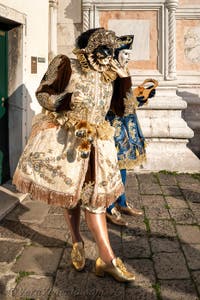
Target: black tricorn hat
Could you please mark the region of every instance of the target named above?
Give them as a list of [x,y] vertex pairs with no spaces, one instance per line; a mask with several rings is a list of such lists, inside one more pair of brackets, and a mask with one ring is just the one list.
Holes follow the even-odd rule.
[[132,48],[132,46],[134,39],[134,35],[125,35],[118,37],[118,42],[120,46],[115,50],[115,56],[117,59],[119,52],[120,51],[124,49],[129,50],[133,49]]

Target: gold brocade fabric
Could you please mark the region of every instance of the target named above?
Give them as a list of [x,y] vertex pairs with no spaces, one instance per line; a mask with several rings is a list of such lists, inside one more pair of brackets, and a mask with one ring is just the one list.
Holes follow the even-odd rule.
[[[123,187],[120,174],[118,167],[117,155],[113,137],[114,132],[112,127],[105,120],[105,116],[109,108],[112,94],[112,84],[108,83],[102,82],[100,73],[92,71],[86,73],[81,70],[79,62],[74,59],[70,60],[71,74],[69,81],[62,93],[71,93],[70,109],[58,112],[54,112],[44,109],[41,114],[34,117],[31,135],[19,161],[13,180],[19,190],[31,194],[33,199],[43,200],[48,203],[57,205],[68,208],[72,208],[76,206],[80,199],[84,205],[88,205],[94,208],[109,206],[123,191]],[[63,60],[55,58],[56,63],[52,69],[47,72],[38,90],[37,98],[40,97],[40,104],[43,105],[43,94],[45,91],[44,103],[46,103],[48,97],[54,99],[53,87],[58,85],[56,81],[59,78],[63,78],[62,74],[57,74],[63,69],[61,64]],[[90,157],[83,159],[80,155],[80,146],[83,140],[76,135],[77,128],[82,129],[88,130],[93,133],[92,151],[94,152],[92,156],[94,168],[91,183],[84,183],[90,162]],[[50,106],[53,107],[53,101]]]

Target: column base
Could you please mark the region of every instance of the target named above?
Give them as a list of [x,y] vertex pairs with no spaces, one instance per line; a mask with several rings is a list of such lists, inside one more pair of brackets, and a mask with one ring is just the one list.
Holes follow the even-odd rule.
[[188,140],[172,139],[152,138],[154,139],[147,140],[147,149],[146,147],[147,155],[147,160],[142,166],[134,170],[137,172],[148,172],[159,171],[164,170],[172,172],[197,173],[200,173],[200,160],[187,146]]

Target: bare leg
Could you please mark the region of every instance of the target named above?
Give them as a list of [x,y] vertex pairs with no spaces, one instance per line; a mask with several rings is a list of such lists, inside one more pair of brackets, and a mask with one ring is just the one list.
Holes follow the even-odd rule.
[[108,235],[107,225],[106,221],[106,217],[105,213],[98,214],[92,213],[86,209],[85,212],[85,216],[87,224],[97,244],[99,251],[99,255],[103,261],[107,264],[111,264],[112,259],[116,257],[115,256],[111,247]]
[[79,230],[80,224],[80,206],[79,204],[73,209],[65,209],[64,214],[69,229],[71,234],[72,240],[73,243],[83,241],[80,234],[80,228]]

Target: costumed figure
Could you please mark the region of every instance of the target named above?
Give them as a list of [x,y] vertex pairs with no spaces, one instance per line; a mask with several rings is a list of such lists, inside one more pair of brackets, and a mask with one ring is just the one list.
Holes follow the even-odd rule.
[[114,50],[120,46],[121,40],[117,38],[114,32],[101,28],[89,30],[79,36],[77,40],[74,52],[78,59],[70,59],[64,55],[57,55],[50,64],[36,92],[36,96],[42,108],[42,112],[34,118],[30,137],[21,157],[14,175],[13,182],[20,191],[30,194],[34,200],[42,200],[49,204],[61,206],[65,209],[65,217],[71,233],[73,245],[71,255],[72,263],[76,270],[81,271],[85,265],[85,258],[84,243],[79,229],[80,219],[80,206],[84,208],[86,221],[98,246],[99,256],[96,261],[95,268],[96,275],[103,276],[106,272],[119,281],[129,282],[134,280],[134,274],[128,272],[120,258],[116,258],[111,247],[107,231],[106,214],[106,209],[123,191],[123,187],[117,161],[117,155],[114,143],[114,130],[105,118],[110,106],[113,90],[113,81],[118,76],[123,77],[127,76],[126,70],[113,58]]
[[[111,104],[111,108],[106,117],[106,118],[115,129],[115,134],[114,138],[117,151],[119,166],[123,183],[125,187],[126,179],[126,170],[134,169],[135,166],[141,164],[145,159],[145,140],[141,129],[139,123],[136,112],[137,107],[139,107],[147,103],[147,100],[155,95],[155,89],[159,83],[155,80],[151,79],[146,79],[141,85],[134,89],[132,87],[131,77],[121,78],[118,76],[114,83],[114,91]],[[123,226],[127,226],[129,224],[122,215],[122,213],[133,216],[144,214],[141,210],[131,207],[127,201],[125,193],[124,193],[118,197],[117,201],[111,204],[107,209],[107,219],[112,223]],[[120,39],[122,42],[119,48],[115,49],[115,57],[121,65],[123,67],[127,69],[127,65],[129,60],[134,37],[133,35],[129,35],[125,36],[121,36]]]

